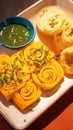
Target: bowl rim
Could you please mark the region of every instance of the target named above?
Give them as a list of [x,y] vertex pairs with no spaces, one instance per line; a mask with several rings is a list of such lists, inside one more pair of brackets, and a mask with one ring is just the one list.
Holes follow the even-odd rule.
[[4,27],[8,25],[15,24],[19,24],[25,26],[29,29],[30,29],[30,37],[26,43],[22,45],[16,46],[11,46],[10,44],[10,46],[5,43],[0,39],[0,45],[1,45],[8,48],[12,49],[16,49],[24,47],[30,43],[31,43],[34,38],[36,33],[35,28],[31,21],[28,19],[23,17],[17,16],[14,16],[10,17],[1,22],[0,23],[0,33]]

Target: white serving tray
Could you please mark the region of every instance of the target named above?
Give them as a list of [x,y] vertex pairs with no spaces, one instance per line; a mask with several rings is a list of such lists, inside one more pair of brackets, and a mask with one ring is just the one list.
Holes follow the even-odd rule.
[[[54,89],[50,91],[47,93],[45,94],[48,96],[44,97],[41,97],[40,101],[36,104],[34,104],[29,108],[26,110],[22,110],[24,111],[19,110],[13,103],[9,102],[7,102],[5,98],[1,95],[0,96],[0,112],[3,116],[14,129],[19,130],[25,129],[33,122],[43,113],[54,103],[63,95],[72,87],[73,87],[73,79],[71,78],[64,77],[64,81],[61,85],[58,90]],[[36,22],[36,15],[39,10],[45,6],[50,5],[58,5],[62,7],[66,12],[68,16],[68,17],[72,18],[72,15],[73,11],[71,7],[67,6],[66,5],[66,4],[70,5],[67,3],[71,0],[64,1],[64,0],[63,1],[57,0],[53,1],[55,0],[39,0],[39,1],[19,14],[17,15],[19,16],[27,18],[32,22],[35,28]],[[12,50],[12,51],[8,49],[1,46],[0,47],[0,53],[5,52],[5,51],[9,54],[11,54],[18,50],[14,50],[16,51]],[[36,32],[35,40],[39,40],[37,33]],[[65,1],[65,5],[64,3]]]

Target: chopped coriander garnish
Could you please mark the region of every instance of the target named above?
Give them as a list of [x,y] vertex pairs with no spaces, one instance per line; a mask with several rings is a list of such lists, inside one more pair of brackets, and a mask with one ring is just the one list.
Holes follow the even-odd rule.
[[26,122],[26,119],[24,119],[24,122]]
[[22,79],[18,79],[19,83],[22,83],[23,80]]
[[22,51],[20,54],[21,59],[24,55],[24,53]]
[[8,68],[6,68],[4,72],[6,74],[8,70]]
[[3,85],[4,84],[4,80],[2,79],[0,79],[0,85]]
[[17,84],[14,84],[14,88],[17,88]]
[[31,109],[28,111],[33,112],[37,109],[35,108],[36,109]]
[[5,75],[4,74],[3,79],[5,82],[6,84],[8,81],[8,76]]
[[10,77],[11,80],[14,80],[14,75],[13,73]]

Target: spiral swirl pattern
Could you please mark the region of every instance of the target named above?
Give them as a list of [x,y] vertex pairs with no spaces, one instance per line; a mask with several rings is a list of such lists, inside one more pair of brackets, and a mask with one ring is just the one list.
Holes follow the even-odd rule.
[[45,90],[49,90],[56,86],[57,84],[58,83],[59,83],[62,78],[63,78],[64,74],[62,69],[58,62],[53,59],[50,64],[48,62],[44,67],[43,65],[40,71],[41,72],[36,73],[32,73],[32,78],[35,83],[36,84],[38,84],[36,85],[43,89]]
[[18,106],[22,109],[24,109],[28,107],[30,107],[28,106],[34,103],[32,102],[36,102],[39,98],[41,96],[41,92],[36,86],[33,82],[32,80],[29,80],[24,87],[20,89],[20,91],[15,93],[13,97],[13,101],[16,102],[14,103],[18,105],[16,106]]

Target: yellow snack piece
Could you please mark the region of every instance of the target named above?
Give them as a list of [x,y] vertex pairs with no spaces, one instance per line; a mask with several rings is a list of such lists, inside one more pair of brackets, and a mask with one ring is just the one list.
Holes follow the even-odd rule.
[[52,59],[50,63],[48,63],[41,67],[41,68],[40,72],[34,73],[32,73],[32,78],[35,84],[40,88],[44,90],[49,90],[56,86],[64,77],[64,73],[62,68],[58,62],[56,60]]
[[24,56],[27,63],[29,63],[29,67],[31,65],[33,67],[33,71],[32,72],[36,69],[40,67],[41,65],[46,63],[46,62],[50,60],[55,56],[53,52],[49,50],[47,46],[45,46],[42,42],[38,41],[38,42],[33,41],[27,48],[25,48],[24,52]]
[[0,54],[0,92],[4,84],[10,82],[8,80],[9,74],[11,70],[11,60],[9,56],[7,54],[3,53],[4,54]]
[[[3,71],[2,74],[1,78],[2,78],[4,82],[1,88],[1,92],[4,97],[8,100],[10,100],[12,97],[13,93],[17,91],[22,87],[24,86],[22,85],[26,84],[24,83],[30,79],[30,73],[27,72],[29,72],[27,64],[26,66],[24,63],[22,67],[22,63],[20,59],[19,61],[19,56],[17,57],[18,54],[20,54],[20,52],[17,52],[17,55],[15,52],[15,56],[14,54],[11,58],[12,63],[10,67],[10,69],[8,65],[6,69],[4,67],[5,74]],[[10,59],[9,62],[10,64]],[[7,61],[7,58],[6,59]]]
[[34,81],[30,80],[23,86],[25,87],[22,88],[17,92],[13,95],[13,101],[19,108],[24,109],[25,109],[31,105],[39,99],[41,95],[41,92],[36,86],[33,82]]
[[19,77],[19,79],[13,80],[11,80],[9,84],[10,85],[6,84],[1,88],[1,92],[2,94],[8,101],[12,98],[13,94],[21,88],[23,87],[23,86],[26,82],[27,81],[30,79],[30,75],[28,75],[30,74],[26,75],[23,77]]

